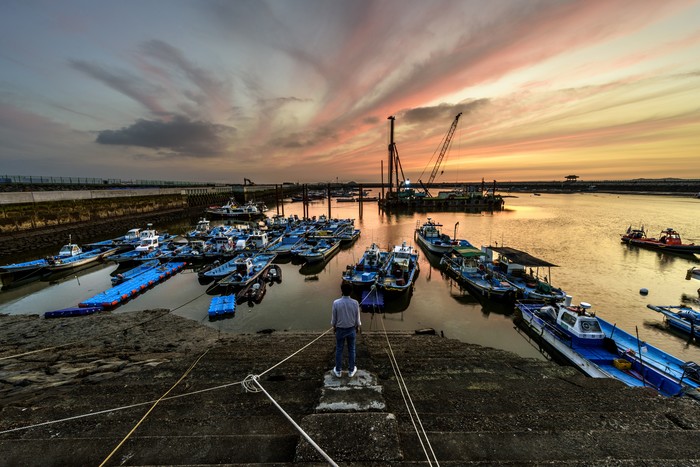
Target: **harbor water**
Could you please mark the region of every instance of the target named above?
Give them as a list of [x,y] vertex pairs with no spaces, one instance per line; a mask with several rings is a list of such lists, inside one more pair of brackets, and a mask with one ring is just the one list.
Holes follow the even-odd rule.
[[[282,282],[269,287],[261,304],[240,304],[233,318],[209,322],[207,312],[211,296],[206,293],[208,285],[199,283],[195,270],[187,269],[117,308],[112,313],[159,308],[171,309],[173,313],[228,332],[251,333],[271,329],[279,331],[323,331],[329,328],[331,302],[340,295],[341,274],[347,266],[358,261],[366,248],[373,243],[389,248],[404,241],[418,247],[414,238],[415,227],[429,218],[441,224],[444,233],[466,239],[475,246],[496,245],[516,248],[557,265],[548,272],[550,282],[573,296],[573,302],[588,301],[597,314],[643,340],[684,360],[700,361],[700,346],[666,329],[661,315],[648,309],[645,305],[679,305],[683,294],[697,298],[700,281],[685,279],[686,271],[700,262],[697,256],[682,256],[631,247],[620,242],[620,236],[630,225],[634,228],[643,224],[651,236],[670,226],[680,232],[685,243],[700,243],[700,227],[697,222],[700,200],[683,197],[587,193],[581,194],[543,194],[539,196],[523,193],[507,198],[505,211],[490,213],[426,213],[392,214],[380,212],[375,203],[365,203],[361,219],[356,203],[332,203],[332,217],[355,218],[355,226],[363,232],[355,243],[342,249],[322,266],[310,267],[290,261],[281,263]],[[413,293],[402,300],[388,303],[385,314],[362,313],[363,329],[412,330],[432,328],[448,337],[475,344],[507,350],[528,357],[543,358],[537,349],[514,325],[512,307],[479,301],[441,272],[438,258],[420,250],[420,270]],[[38,281],[0,292],[0,314],[37,314],[73,306],[111,286],[110,275],[118,266],[109,262],[50,281]],[[317,201],[308,206],[311,217],[328,214],[327,201]],[[179,235],[192,228],[190,221],[180,224],[154,227]],[[284,215],[302,214],[302,203],[285,203]],[[648,296],[640,293],[642,288],[648,289]]]

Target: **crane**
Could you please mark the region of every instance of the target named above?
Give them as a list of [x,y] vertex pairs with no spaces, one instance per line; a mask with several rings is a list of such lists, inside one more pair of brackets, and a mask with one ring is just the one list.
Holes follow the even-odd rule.
[[430,196],[429,192],[427,187],[433,183],[435,179],[443,159],[449,148],[460,117],[462,114],[460,111],[456,116],[449,129],[443,141],[442,147],[438,156],[434,167],[428,181],[425,185],[420,179],[419,181],[426,193],[426,195]]

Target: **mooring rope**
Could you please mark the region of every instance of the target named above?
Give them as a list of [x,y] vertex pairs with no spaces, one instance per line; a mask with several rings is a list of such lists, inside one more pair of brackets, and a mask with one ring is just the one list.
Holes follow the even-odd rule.
[[244,383],[244,387],[251,390],[251,392],[263,392],[273,404],[285,417],[314,449],[331,465],[336,467],[339,465],[315,442],[274,399],[264,388],[260,383],[257,375],[249,375]]
[[[388,348],[387,353],[399,387],[400,391],[416,433],[429,465],[433,465],[430,456],[427,451],[425,445],[427,445],[437,466],[439,466],[439,463],[421,421],[411,397],[404,379],[403,378],[397,361],[394,354],[382,318],[381,322]],[[417,426],[415,420],[419,423]],[[421,427],[419,432],[418,426]],[[425,444],[424,443],[423,438],[425,438]]]
[[160,398],[153,403],[151,407],[136,424],[122,440],[103,461],[100,465],[100,467],[104,466],[121,447],[155,408],[181,381],[185,379],[192,370],[204,356],[208,353],[209,349],[205,350],[185,372]]
[[[28,430],[28,429],[40,427],[99,415],[140,407],[146,405],[153,404],[157,400],[152,400],[113,408],[82,414],[60,419],[48,421],[26,426],[18,427],[1,431],[0,430],[0,435],[12,432]],[[189,392],[177,395],[165,397],[161,401],[167,401],[190,396],[206,392],[227,388],[236,385],[242,385],[245,381],[238,381],[199,390]]]

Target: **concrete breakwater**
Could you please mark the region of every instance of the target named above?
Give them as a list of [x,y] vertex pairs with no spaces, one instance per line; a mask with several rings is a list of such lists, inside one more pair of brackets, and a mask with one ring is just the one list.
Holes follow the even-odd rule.
[[[228,334],[160,310],[46,320],[35,316],[0,316],[4,337],[0,347],[0,448],[5,465],[96,465],[103,461],[163,393],[173,388],[111,458],[111,464],[150,465],[288,465],[293,463],[326,464],[262,392],[246,392],[242,383],[248,375],[259,375],[260,385],[334,461],[342,465],[366,466],[426,464],[426,455],[397,381],[403,379],[430,445],[440,465],[697,466],[697,440],[700,435],[700,404],[692,399],[667,399],[650,389],[632,389],[616,380],[588,378],[568,367],[440,337],[402,332],[368,332],[358,336],[358,365],[369,386],[363,386],[362,378],[330,378],[334,341],[332,334],[277,332],[250,335]],[[400,367],[401,379],[394,370],[394,362]]]

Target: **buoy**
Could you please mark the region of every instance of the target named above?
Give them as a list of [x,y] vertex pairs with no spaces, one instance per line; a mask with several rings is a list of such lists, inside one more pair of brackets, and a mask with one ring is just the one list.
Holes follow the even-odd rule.
[[639,292],[642,295],[647,295],[648,293],[648,289],[646,288],[641,288]]

